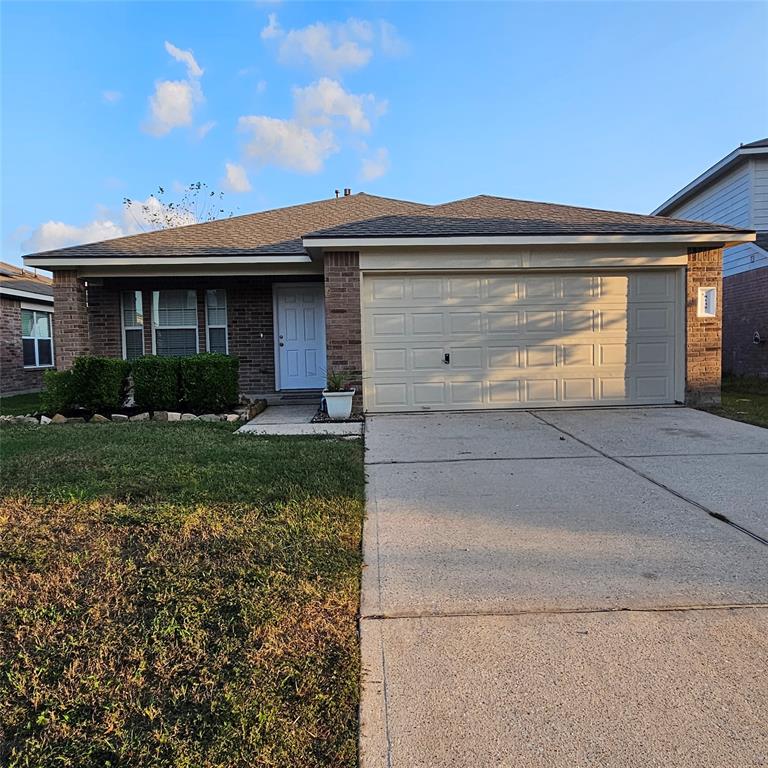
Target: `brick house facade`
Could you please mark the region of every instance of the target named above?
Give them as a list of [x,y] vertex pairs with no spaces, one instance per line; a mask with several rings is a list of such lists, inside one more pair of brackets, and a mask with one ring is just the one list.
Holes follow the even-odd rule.
[[768,266],[731,275],[723,280],[723,367],[726,372],[733,372],[741,375],[768,378]]
[[[41,350],[37,348],[40,343],[49,344],[45,339],[38,340],[29,336],[29,327],[36,312],[38,320],[42,317],[48,320],[36,324],[38,331],[45,326],[56,329],[53,320],[53,291],[51,280],[26,271],[16,266],[0,262],[0,393],[7,395],[39,391],[42,387],[44,371],[52,366],[53,361],[35,359]],[[22,321],[26,313],[26,322]]]
[[[187,294],[186,334],[194,327],[192,350],[208,350],[206,297],[213,291],[225,295],[227,352],[240,358],[241,392],[254,396],[286,389],[282,339],[275,313],[283,290],[323,302],[322,357],[327,370],[347,372],[356,389],[355,407],[373,411],[381,410],[370,384],[402,376],[403,384],[382,384],[383,390],[408,392],[410,400],[383,410],[442,409],[441,403],[420,405],[421,392],[446,392],[444,407],[459,407],[450,392],[490,392],[501,375],[510,377],[519,399],[502,407],[537,407],[594,404],[716,403],[720,396],[722,309],[702,316],[698,289],[714,287],[720,296],[722,246],[731,240],[750,239],[751,232],[629,214],[603,213],[607,235],[589,233],[586,247],[581,230],[595,230],[595,211],[481,197],[433,208],[418,207],[419,217],[398,210],[378,217],[350,208],[344,221],[345,200],[324,201],[334,216],[312,209],[309,223],[294,209],[284,209],[293,240],[285,229],[253,244],[258,228],[239,233],[243,222],[196,225],[30,257],[32,264],[48,264],[54,273],[57,365],[65,369],[82,353],[123,357],[127,329],[140,336],[145,354],[153,354],[158,342],[155,310],[165,291]],[[604,311],[611,324],[626,323],[624,365],[613,351],[610,365],[599,360],[606,342],[616,347],[617,335],[601,337]],[[143,305],[142,327],[124,327],[121,295]],[[614,302],[601,310],[601,285],[627,285],[624,308]],[[547,215],[554,225],[575,231],[552,238],[547,232],[527,232]],[[243,217],[248,224],[275,227],[274,212]],[[504,231],[479,238],[474,232],[479,217]],[[292,320],[301,333],[313,333],[299,307]],[[225,236],[230,244],[242,234],[242,245],[228,251],[214,241]],[[434,228],[448,227],[450,245],[441,246]],[[299,347],[290,364],[302,366],[309,358]],[[515,294],[484,294],[503,282]],[[486,395],[471,407],[501,407]],[[584,307],[575,304],[573,290],[584,290]],[[496,361],[503,359],[508,370],[499,374]],[[555,292],[547,297],[541,291],[549,284]],[[579,361],[577,368],[565,368],[571,359]]]

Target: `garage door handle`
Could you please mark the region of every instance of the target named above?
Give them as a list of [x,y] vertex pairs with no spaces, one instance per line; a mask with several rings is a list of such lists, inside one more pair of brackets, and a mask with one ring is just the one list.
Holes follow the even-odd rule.
[[444,353],[443,360],[444,364],[446,364],[446,365],[450,364],[450,353]]

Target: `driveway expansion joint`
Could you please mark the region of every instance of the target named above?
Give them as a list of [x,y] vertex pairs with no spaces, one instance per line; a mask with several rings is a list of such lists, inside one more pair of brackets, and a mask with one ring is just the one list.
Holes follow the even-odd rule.
[[612,461],[685,502],[701,510],[711,517],[732,527],[768,547],[768,539],[733,521],[725,515],[715,511],[658,481],[615,456],[613,456],[542,417],[537,411],[527,411],[531,416],[597,453],[601,456]]
[[359,622],[368,621],[410,620],[415,619],[496,618],[526,616],[542,616],[608,614],[613,613],[660,613],[714,611],[768,609],[768,602],[751,603],[701,604],[635,607],[626,606],[599,608],[580,608],[512,610],[504,611],[493,610],[489,611],[423,612],[399,612],[363,615],[359,617]]

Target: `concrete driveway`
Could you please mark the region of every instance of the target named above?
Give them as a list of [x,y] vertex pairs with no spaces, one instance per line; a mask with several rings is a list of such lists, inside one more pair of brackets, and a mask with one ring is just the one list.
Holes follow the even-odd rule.
[[768,431],[683,408],[453,413],[369,417],[366,428],[366,457],[369,482],[361,618],[364,687],[361,714],[361,759],[363,768],[494,766],[768,766]]

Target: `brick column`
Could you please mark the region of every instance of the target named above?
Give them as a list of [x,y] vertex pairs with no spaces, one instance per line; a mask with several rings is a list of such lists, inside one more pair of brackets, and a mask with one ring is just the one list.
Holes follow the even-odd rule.
[[324,255],[324,263],[327,366],[329,371],[343,371],[352,374],[356,391],[353,406],[356,410],[362,409],[362,367],[359,254],[355,252],[332,252]]
[[[722,349],[722,248],[701,248],[688,248],[688,265],[686,275],[686,382],[685,402],[688,406],[720,404]],[[715,287],[717,291],[717,313],[715,317],[698,317],[698,287]]]
[[89,342],[88,312],[85,282],[78,278],[76,271],[54,271],[53,285],[54,299],[54,337],[56,365],[59,370],[69,369],[76,357],[89,354],[90,349]]

